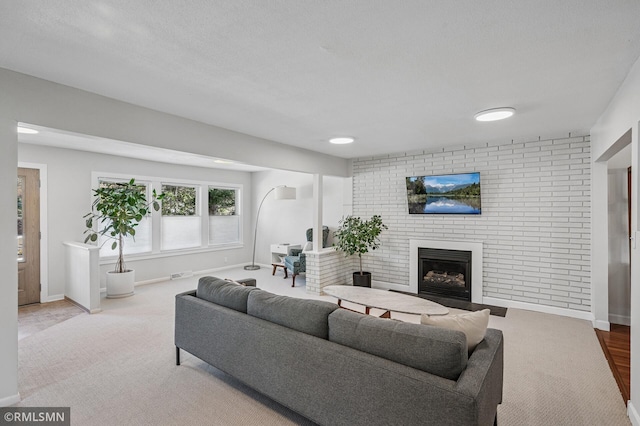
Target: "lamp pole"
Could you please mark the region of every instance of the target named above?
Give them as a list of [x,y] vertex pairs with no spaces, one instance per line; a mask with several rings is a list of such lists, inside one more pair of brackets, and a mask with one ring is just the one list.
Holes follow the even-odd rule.
[[264,196],[260,204],[257,212],[255,225],[254,234],[253,249],[252,264],[244,266],[244,270],[256,270],[260,269],[260,265],[255,265],[255,256],[256,248],[257,232],[259,216],[262,206],[264,202],[268,195],[276,189],[275,187],[269,190]]

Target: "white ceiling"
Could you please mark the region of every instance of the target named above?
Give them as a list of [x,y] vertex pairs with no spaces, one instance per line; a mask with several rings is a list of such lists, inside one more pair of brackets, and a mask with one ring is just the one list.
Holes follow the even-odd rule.
[[[288,0],[272,1],[238,0],[151,1],[25,0],[0,2],[0,66],[125,101],[283,143],[346,158],[505,140],[526,140],[588,133],[640,54],[640,0],[437,1],[411,0]],[[509,120],[491,123],[475,123],[472,115],[482,109],[512,105],[518,112]],[[326,140],[335,135],[350,135],[358,139],[352,145],[332,146]]]

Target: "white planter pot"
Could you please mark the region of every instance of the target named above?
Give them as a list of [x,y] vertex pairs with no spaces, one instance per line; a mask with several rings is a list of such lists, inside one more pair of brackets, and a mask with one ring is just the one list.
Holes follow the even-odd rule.
[[107,298],[120,298],[134,295],[135,270],[128,270],[123,273],[118,273],[111,271],[107,272],[106,288],[107,290]]

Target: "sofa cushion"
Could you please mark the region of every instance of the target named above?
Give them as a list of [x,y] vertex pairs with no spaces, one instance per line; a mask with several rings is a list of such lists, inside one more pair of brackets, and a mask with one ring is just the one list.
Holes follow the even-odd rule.
[[466,336],[469,354],[475,349],[475,348],[484,338],[488,325],[490,313],[490,309],[486,309],[478,311],[458,314],[456,315],[434,316],[429,316],[424,313],[421,317],[421,323],[455,330],[462,331]]
[[338,309],[329,316],[329,340],[362,351],[455,381],[466,367],[468,359],[466,339],[464,333],[437,327],[406,323],[388,319],[384,319],[358,313],[343,309]]
[[249,293],[258,290],[256,287],[251,287],[239,285],[216,277],[207,276],[200,278],[196,293],[196,297],[238,311],[245,313],[247,312],[247,301]]
[[264,291],[249,293],[247,308],[248,314],[280,325],[324,339],[328,339],[328,315],[339,307],[334,303],[319,300],[301,299],[290,297],[277,295]]

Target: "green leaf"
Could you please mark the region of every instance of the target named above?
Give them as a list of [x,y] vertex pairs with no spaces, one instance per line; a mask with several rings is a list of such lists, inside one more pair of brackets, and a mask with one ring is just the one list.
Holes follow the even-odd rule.
[[117,246],[117,242],[113,242],[111,248],[113,250],[115,250]]
[[90,235],[90,238],[92,242],[96,242],[98,238],[98,235],[94,233]]

